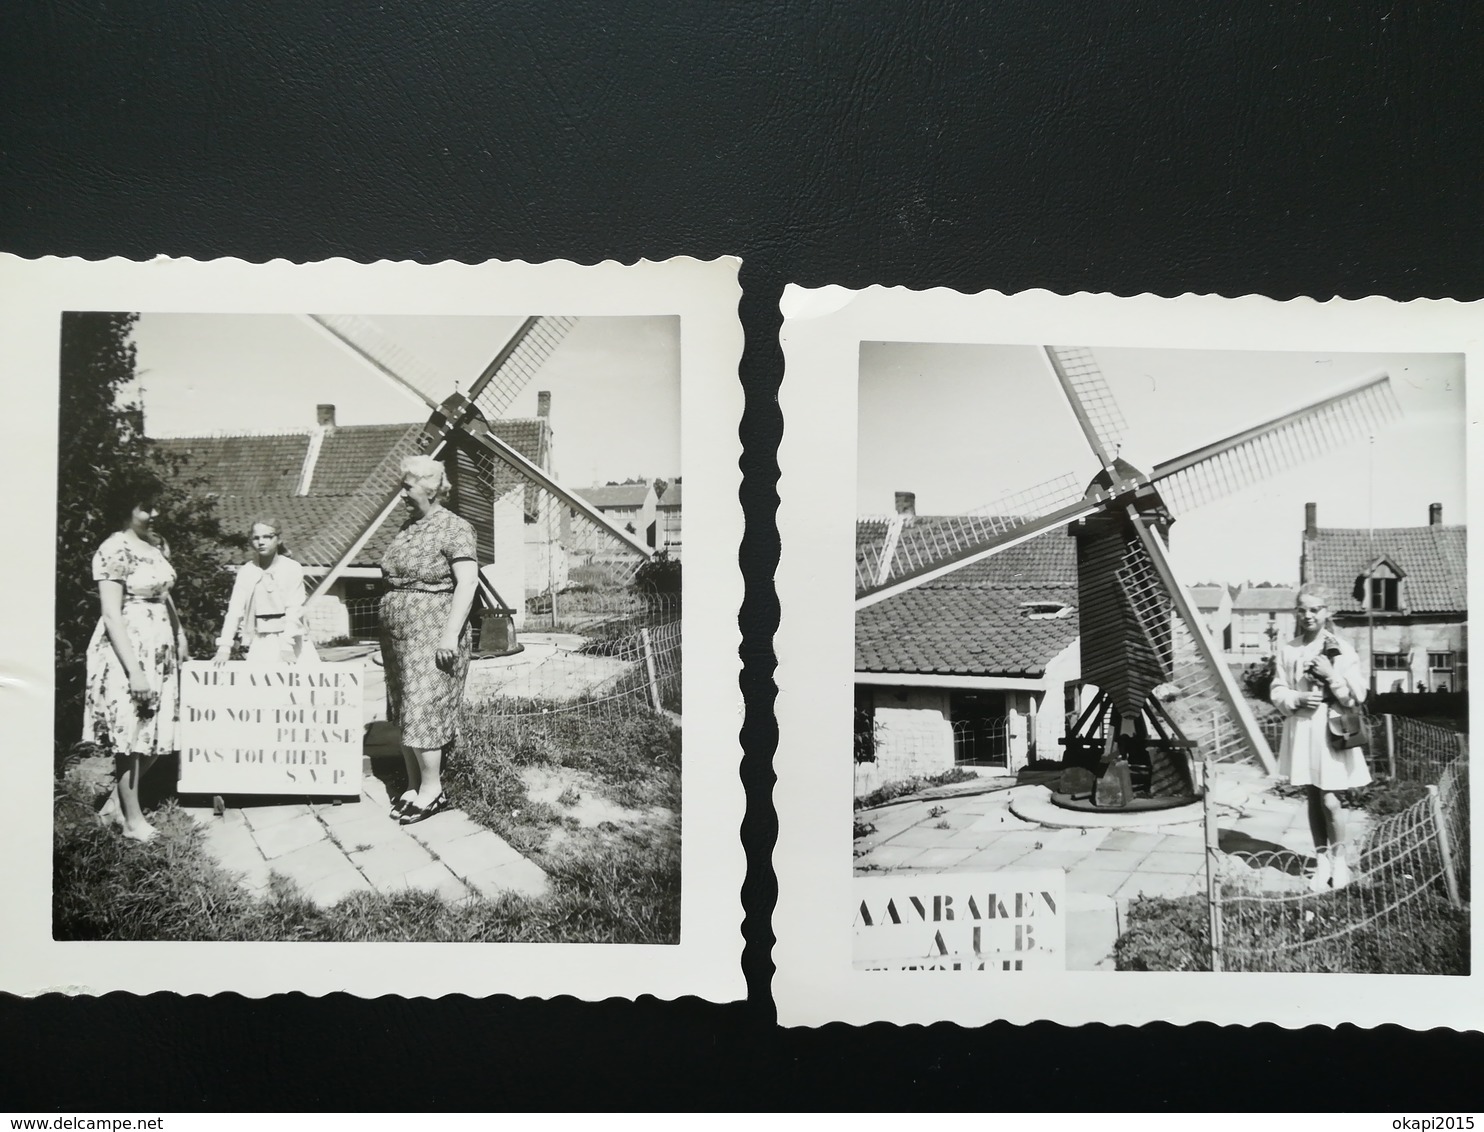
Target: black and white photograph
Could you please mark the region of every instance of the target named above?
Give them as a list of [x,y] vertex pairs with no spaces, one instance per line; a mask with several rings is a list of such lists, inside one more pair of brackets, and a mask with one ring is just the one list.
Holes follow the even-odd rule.
[[[849,875],[828,878],[851,923],[851,989],[901,994],[905,979],[983,982],[987,1009],[1053,1007],[1045,979],[1094,977],[1117,998],[1120,973],[1440,976],[1440,984],[1471,975],[1466,358],[1462,349],[1394,349],[1399,334],[1304,331],[1304,311],[1272,304],[1274,345],[1294,337],[1355,343],[1360,349],[1266,348],[1251,307],[1187,304],[1211,324],[1210,349],[1158,325],[1181,301],[928,296],[876,292],[854,313],[838,293],[798,297],[847,317],[831,354],[854,411],[854,447],[835,447],[832,500],[852,510],[851,701],[831,688],[840,734],[826,749],[849,767],[849,795],[831,790],[837,819],[851,818]],[[985,342],[914,336],[910,317],[880,322],[901,337],[877,337],[868,314],[927,308],[924,332],[983,309],[1003,328],[1019,306],[1034,313],[1045,340]],[[1447,341],[1421,326],[1418,344]],[[1128,343],[1144,325],[1150,346]]]
[[712,570],[714,519],[692,541],[682,502],[693,452],[683,443],[681,314],[400,314],[147,310],[62,309],[57,320],[54,774],[49,933],[54,942],[572,944],[680,947],[683,878],[723,866],[681,836],[697,796],[702,829],[711,803],[687,767],[686,700],[684,614],[687,566]]
[[1106,971],[1270,971],[1464,975],[1469,973],[1467,633],[1463,359],[1460,355],[1222,352],[872,342],[861,345],[856,559],[854,872],[858,878],[934,877],[1049,868],[1065,873],[1065,968]]

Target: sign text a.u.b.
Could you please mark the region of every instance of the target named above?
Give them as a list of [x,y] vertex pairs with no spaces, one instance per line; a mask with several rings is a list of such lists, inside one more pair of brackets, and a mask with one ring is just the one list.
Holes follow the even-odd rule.
[[364,672],[361,662],[266,666],[237,662],[221,665],[196,660],[182,666],[179,793],[349,796],[359,793],[361,776]]
[[992,972],[1064,970],[1066,925],[1065,874],[1060,870],[1008,870],[981,874],[926,874],[898,877],[854,877],[852,891],[854,905],[852,966],[857,970],[898,970]]

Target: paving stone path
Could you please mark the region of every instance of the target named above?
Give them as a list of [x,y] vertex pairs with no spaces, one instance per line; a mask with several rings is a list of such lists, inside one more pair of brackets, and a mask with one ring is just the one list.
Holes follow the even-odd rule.
[[388,816],[390,802],[383,783],[366,773],[358,803],[248,804],[217,816],[210,807],[184,809],[205,832],[206,847],[224,868],[240,875],[240,886],[255,894],[265,893],[273,872],[293,880],[305,897],[324,907],[358,891],[391,893],[413,889],[435,892],[449,900],[514,893],[539,897],[548,891],[548,878],[541,868],[518,853],[506,841],[454,809],[412,826],[400,826]]
[[[855,872],[861,876],[999,871],[1008,868],[1059,868],[1067,874],[1067,969],[1113,970],[1111,951],[1125,921],[1128,902],[1136,896],[1176,897],[1205,892],[1205,843],[1200,805],[1134,815],[1076,815],[1052,806],[1046,786],[1030,785],[997,789],[985,784],[993,792],[925,798],[857,813],[857,821],[875,826],[874,831],[855,840]],[[1222,768],[1211,796],[1218,809],[1222,845],[1248,850],[1285,849],[1307,859],[1314,851],[1302,800],[1281,798],[1270,792],[1271,782],[1254,767]]]

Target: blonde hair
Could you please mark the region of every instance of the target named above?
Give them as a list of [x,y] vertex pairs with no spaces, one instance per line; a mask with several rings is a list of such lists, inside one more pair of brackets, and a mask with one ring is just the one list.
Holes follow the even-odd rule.
[[401,461],[401,474],[404,478],[410,476],[426,489],[430,490],[435,501],[441,504],[451,492],[451,486],[444,464],[430,456],[422,455],[411,455]]
[[282,556],[289,557],[288,551],[284,541],[282,524],[276,519],[270,516],[255,516],[249,526],[248,534],[250,538],[254,528],[260,525],[270,528],[278,542],[277,553]]
[[1326,609],[1331,607],[1332,596],[1329,588],[1323,584],[1312,582],[1302,584],[1295,596],[1295,604],[1304,597],[1316,598]]

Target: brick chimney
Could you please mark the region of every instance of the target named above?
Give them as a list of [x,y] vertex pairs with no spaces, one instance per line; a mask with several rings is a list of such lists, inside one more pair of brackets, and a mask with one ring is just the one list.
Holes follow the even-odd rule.
[[332,428],[336,426],[336,406],[332,404],[322,403],[316,406],[317,419],[316,423],[319,427]]
[[1432,503],[1429,507],[1429,526],[1435,526],[1442,525],[1442,507],[1441,503]]
[[1299,581],[1301,585],[1312,581],[1310,568],[1312,547],[1317,538],[1317,502],[1306,502],[1305,507],[1305,528],[1301,542]]
[[916,517],[915,502],[915,493],[908,491],[896,491],[895,496],[895,512],[899,515],[910,517]]
[[537,395],[537,417],[544,419],[549,418],[551,403],[551,393],[548,391],[539,391]]

